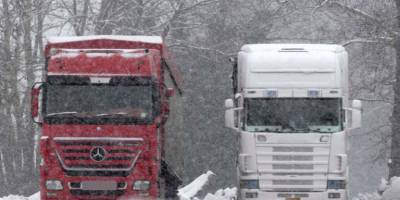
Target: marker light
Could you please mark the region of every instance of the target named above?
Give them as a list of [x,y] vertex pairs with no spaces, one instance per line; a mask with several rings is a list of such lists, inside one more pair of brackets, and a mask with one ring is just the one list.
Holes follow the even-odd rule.
[[319,97],[320,95],[320,91],[316,90],[309,90],[308,93],[308,97]]
[[278,95],[276,90],[267,90],[265,93],[266,96],[269,97],[277,97]]

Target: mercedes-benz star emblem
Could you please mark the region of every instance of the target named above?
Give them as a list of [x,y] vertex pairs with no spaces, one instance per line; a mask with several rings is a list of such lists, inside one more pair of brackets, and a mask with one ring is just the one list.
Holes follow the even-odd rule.
[[93,159],[95,161],[99,162],[104,160],[105,159],[106,151],[104,148],[100,147],[96,147],[94,148],[90,151],[90,155],[91,159]]

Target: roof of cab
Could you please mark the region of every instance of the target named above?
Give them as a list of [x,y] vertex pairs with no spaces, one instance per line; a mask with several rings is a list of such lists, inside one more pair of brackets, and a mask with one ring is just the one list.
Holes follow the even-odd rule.
[[53,48],[58,49],[157,49],[162,52],[163,57],[167,57],[164,47],[163,39],[159,36],[137,36],[115,35],[96,35],[94,36],[78,36],[56,37],[48,37],[46,46],[45,51],[45,56],[47,57],[51,56],[49,51]]
[[243,46],[242,45],[241,51],[248,53],[256,52],[271,51],[289,51],[287,52],[294,51],[292,52],[299,51],[323,51],[340,52],[345,51],[344,47],[339,45],[331,44],[247,44]]
[[162,44],[163,42],[162,37],[158,36],[145,36],[137,35],[133,36],[121,35],[96,35],[94,36],[76,36],[48,37],[46,42],[51,43],[58,43],[75,42],[93,40],[116,40],[127,41],[140,42],[149,43]]

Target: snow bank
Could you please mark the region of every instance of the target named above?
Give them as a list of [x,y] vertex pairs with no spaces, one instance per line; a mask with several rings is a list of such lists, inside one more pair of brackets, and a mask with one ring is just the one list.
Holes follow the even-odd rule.
[[382,200],[400,200],[400,177],[392,177],[390,181],[389,187],[384,191],[382,196]]
[[[215,175],[212,171],[208,171],[207,173],[201,175],[192,182],[186,186],[178,190],[178,195],[180,199],[181,200],[201,200],[195,195],[200,191],[204,188],[204,187],[209,181],[210,177]],[[221,189],[217,190],[214,194],[210,193],[209,193],[202,199],[205,200],[227,200],[236,199],[237,192],[237,188],[228,188],[224,189]]]
[[208,193],[205,197],[204,200],[229,200],[236,199],[237,191],[237,189],[235,188],[228,188],[224,189],[221,189],[216,191],[215,194]]
[[16,195],[8,195],[10,196],[0,198],[0,200],[40,200],[40,193],[38,192],[29,197],[25,197]]
[[378,190],[383,194],[381,195],[380,196],[377,192],[360,194],[356,197],[352,199],[355,200],[400,200],[400,177],[392,177],[389,183],[384,179],[383,178],[380,185]]
[[207,171],[207,173],[201,175],[192,182],[186,186],[178,190],[178,195],[180,199],[181,200],[189,200],[193,198],[208,182],[210,177],[213,175],[216,175],[211,171]]

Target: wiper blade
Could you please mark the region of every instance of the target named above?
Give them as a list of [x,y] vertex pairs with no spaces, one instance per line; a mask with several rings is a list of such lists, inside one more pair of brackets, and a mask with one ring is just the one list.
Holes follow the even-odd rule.
[[310,132],[319,133],[333,133],[331,131],[327,131],[315,130],[310,130]]
[[70,111],[68,112],[62,112],[48,113],[47,116],[64,115],[74,115],[79,113],[75,111]]
[[128,113],[123,112],[119,112],[117,113],[104,113],[94,115],[96,116],[107,116],[122,115],[128,115]]

